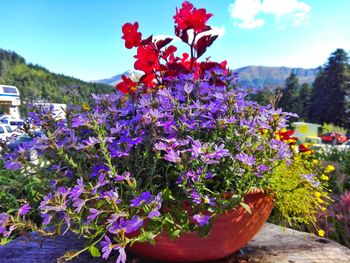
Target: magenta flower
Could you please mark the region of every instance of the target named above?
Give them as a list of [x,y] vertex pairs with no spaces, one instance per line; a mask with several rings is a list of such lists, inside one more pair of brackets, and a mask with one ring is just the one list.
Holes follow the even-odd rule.
[[29,204],[24,204],[19,210],[19,215],[25,216],[23,215],[25,215],[30,211],[31,207]]

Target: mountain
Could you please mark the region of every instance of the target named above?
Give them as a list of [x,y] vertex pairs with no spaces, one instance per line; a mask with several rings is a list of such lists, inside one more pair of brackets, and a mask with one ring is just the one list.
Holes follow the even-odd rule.
[[[308,69],[298,68],[278,67],[254,66],[248,66],[232,70],[237,73],[238,71],[240,80],[239,83],[241,87],[250,87],[261,88],[266,87],[274,89],[278,87],[283,87],[286,79],[293,72],[298,78],[301,83],[309,83],[311,84],[314,80],[318,72],[318,69]],[[142,74],[134,71],[128,71],[118,75],[106,79],[94,81],[94,82],[106,84],[114,86],[121,80],[121,75],[125,75],[132,78],[138,78]]]
[[[27,110],[26,103],[30,103],[40,101],[55,103],[71,103],[73,98],[74,103],[80,104],[89,101],[91,97],[91,93],[111,93],[116,89],[109,85],[98,83],[85,82],[76,78],[71,77],[60,74],[53,73],[41,66],[28,63],[27,64],[24,58],[14,52],[0,49],[0,84],[11,85],[16,86],[20,92],[22,104],[20,109],[23,115]],[[1,104],[0,106],[0,114],[2,111]]]
[[123,75],[124,75],[132,79],[132,80],[136,80],[140,78],[142,75],[142,73],[141,72],[131,71],[133,70],[129,70],[121,74],[116,75],[110,78],[106,78],[106,79],[92,81],[92,82],[97,83],[105,84],[109,85],[114,86],[121,81],[122,74]]
[[300,83],[307,83],[311,84],[314,80],[318,72],[318,69],[289,68],[287,67],[277,67],[255,66],[248,66],[246,67],[239,68],[234,71],[239,73],[240,83],[239,81],[240,86],[247,87],[252,87],[261,88],[265,87],[273,89],[279,87],[283,87],[286,79],[293,73],[296,75]]

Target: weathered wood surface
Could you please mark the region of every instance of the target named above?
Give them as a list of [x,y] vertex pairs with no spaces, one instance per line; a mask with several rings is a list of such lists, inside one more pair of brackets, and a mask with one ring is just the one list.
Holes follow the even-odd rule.
[[[242,263],[246,262],[273,263],[335,263],[350,262],[350,251],[349,249],[327,239],[321,238],[305,233],[289,229],[284,229],[272,224],[266,224],[263,228],[247,246],[239,252],[229,257],[215,262],[220,263],[227,262],[231,263],[238,262]],[[4,246],[0,247],[0,263],[49,263],[54,262],[67,251],[82,248],[84,241],[69,233],[64,236],[53,238],[46,238],[41,236],[36,233],[32,233],[29,237],[21,237],[9,243]],[[89,253],[82,253],[80,257],[72,262],[87,263],[106,263],[101,259],[92,258]],[[128,252],[128,262],[133,263],[152,263]],[[106,262],[115,262],[115,257],[113,257]]]

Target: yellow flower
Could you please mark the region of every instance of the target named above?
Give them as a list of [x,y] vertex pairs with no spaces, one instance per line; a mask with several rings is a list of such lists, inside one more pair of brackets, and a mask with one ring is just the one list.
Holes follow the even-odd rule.
[[327,165],[327,166],[324,172],[327,173],[328,173],[335,170],[334,166],[332,165]]
[[321,198],[317,198],[317,202],[321,204],[321,203],[325,203],[324,202]]
[[312,162],[314,164],[318,164],[320,162],[316,159],[313,159]]
[[321,197],[321,193],[319,192],[315,192],[314,194],[316,198],[320,198]]
[[325,231],[321,229],[319,230],[318,231],[318,235],[322,237],[325,235]]
[[327,175],[323,174],[320,176],[320,180],[327,181],[329,180],[329,177]]
[[82,105],[82,109],[85,111],[89,111],[90,110],[90,106],[87,104],[83,103]]
[[326,211],[326,207],[321,207],[321,211]]

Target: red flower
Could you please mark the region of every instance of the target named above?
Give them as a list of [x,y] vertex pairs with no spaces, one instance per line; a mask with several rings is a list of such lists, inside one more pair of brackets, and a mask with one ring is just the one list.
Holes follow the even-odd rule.
[[132,93],[132,92],[136,91],[136,89],[137,83],[133,81],[129,78],[123,75],[122,76],[122,82],[118,83],[116,86],[117,89],[123,93],[126,94]]
[[300,144],[299,147],[299,151],[300,153],[311,154],[313,153],[313,151],[302,144]]
[[208,19],[213,15],[205,12],[207,11],[204,9],[197,9],[199,10],[194,9],[193,13],[190,17],[189,22],[191,24],[191,28],[193,28],[195,32],[200,33],[198,32],[203,32],[206,28],[207,30],[207,26],[205,25],[208,20]]
[[291,136],[295,133],[294,132],[293,130],[289,130],[287,131],[278,131],[276,132],[277,138],[290,144],[295,144],[297,140],[297,138]]
[[174,46],[172,45],[165,49],[166,50],[162,53],[162,57],[165,61],[166,60],[169,58],[169,62],[173,62],[175,58],[174,56],[174,52],[176,52],[177,48]]
[[155,68],[156,71],[160,67],[158,59],[158,52],[154,49],[152,45],[148,45],[146,46],[142,46],[138,47],[137,51],[137,55],[134,57],[137,59],[134,64],[134,68],[138,70],[140,70],[146,73],[146,74],[151,73],[152,73]]
[[154,73],[150,73],[148,74],[144,74],[146,75],[142,76],[141,81],[149,88],[151,88],[155,86],[156,84],[154,80],[155,80],[155,75]]
[[190,15],[191,17],[191,11],[193,7],[194,6],[190,3],[186,1],[182,3],[182,7],[179,11],[176,7],[176,14],[174,17],[175,23],[177,23],[180,30],[186,30],[188,27],[187,23],[187,19]]
[[174,17],[175,23],[177,23],[177,27],[181,30],[194,29],[195,33],[199,33],[204,31],[209,28],[209,27],[205,25],[208,20],[212,15],[213,14],[206,13],[206,9],[199,9],[193,8],[192,4],[186,1],[182,4],[182,8],[180,10],[176,9],[176,14]]
[[138,22],[133,23],[135,24],[128,23],[124,24],[122,28],[122,31],[124,35],[122,37],[125,41],[125,47],[129,49],[130,49],[133,47],[137,47],[139,46],[141,41],[142,35],[140,32],[137,32],[138,28]]

